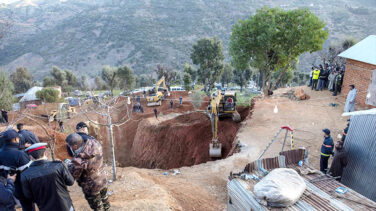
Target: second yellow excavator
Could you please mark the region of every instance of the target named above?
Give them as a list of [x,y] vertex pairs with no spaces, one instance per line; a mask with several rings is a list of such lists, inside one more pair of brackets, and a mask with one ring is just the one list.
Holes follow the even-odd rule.
[[[165,94],[166,92],[169,97],[170,95],[170,94],[166,85],[165,81],[165,77],[163,75],[162,78],[157,82],[153,92],[151,92],[151,94],[149,90],[149,96],[148,95],[146,99],[147,101],[147,106],[160,106],[162,103],[163,98],[164,100]],[[163,85],[163,91],[162,89],[160,92],[159,87],[162,83]]]
[[236,110],[236,92],[232,91],[220,91],[218,90],[212,94],[209,105],[207,111],[209,117],[211,121],[213,137],[211,142],[209,152],[210,157],[222,157],[222,144],[218,140],[218,125],[219,117],[227,116],[231,116],[234,122],[240,122],[241,118],[239,114]]

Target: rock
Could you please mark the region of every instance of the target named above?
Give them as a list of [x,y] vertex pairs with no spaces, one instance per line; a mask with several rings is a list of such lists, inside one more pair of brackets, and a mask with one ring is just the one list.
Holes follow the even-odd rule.
[[309,95],[305,94],[304,90],[301,88],[296,90],[295,89],[294,96],[295,96],[297,100],[307,100],[311,97]]

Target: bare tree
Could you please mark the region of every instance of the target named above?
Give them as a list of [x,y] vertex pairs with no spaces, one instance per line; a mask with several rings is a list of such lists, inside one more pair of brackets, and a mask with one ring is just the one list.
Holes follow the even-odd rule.
[[[120,126],[126,123],[131,120],[132,115],[132,111],[130,103],[130,97],[126,98],[126,102],[120,100],[124,96],[117,96],[105,101],[99,100],[93,110],[89,111],[83,113],[90,122],[94,124],[107,127],[108,131],[110,144],[111,154],[112,171],[113,181],[117,180],[116,179],[116,158],[114,148],[114,141],[115,143],[113,132],[113,126]],[[96,113],[98,115],[104,117],[106,123],[99,123],[88,116],[90,112]],[[125,107],[126,113],[120,118],[113,118],[116,112],[122,113]],[[114,119],[118,119],[115,122]]]
[[[30,110],[28,108],[19,114],[18,117],[14,119],[10,122],[9,127],[14,127],[15,124],[20,121],[24,119],[27,119],[31,121],[40,127],[48,137],[48,144],[50,148],[50,151],[52,160],[55,160],[55,155],[54,150],[55,152],[56,138],[56,128],[52,128],[50,124],[48,123],[47,126],[41,123],[38,119],[43,119],[43,120],[47,117],[43,117],[35,115],[28,111]],[[47,121],[48,122],[48,118]]]

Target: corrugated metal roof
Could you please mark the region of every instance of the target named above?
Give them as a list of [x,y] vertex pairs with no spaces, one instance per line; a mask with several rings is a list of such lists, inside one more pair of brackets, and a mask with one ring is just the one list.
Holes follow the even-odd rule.
[[43,88],[44,87],[39,87],[35,86],[35,87],[30,88],[24,95],[20,100],[19,102],[25,102],[30,101],[39,100],[36,96],[36,92],[42,90]]
[[[302,167],[296,164],[300,161],[304,159],[305,149],[297,149],[283,152],[282,151],[278,157],[257,160],[246,165],[244,171],[238,174],[231,174],[230,179],[227,186],[229,198],[228,207],[227,211],[238,210],[323,210],[376,210],[376,203],[370,200],[353,190],[349,188],[345,194],[338,194],[335,192],[336,188],[345,186],[332,178],[327,176],[305,164]],[[270,170],[281,167],[286,167],[295,169],[303,178],[306,183],[307,188],[297,203],[292,206],[285,208],[273,208],[268,206],[262,205],[257,201],[255,196],[252,191],[254,186],[257,182],[252,179],[246,181],[238,177],[243,173],[248,173],[260,177],[262,177],[264,173],[261,169]]]
[[376,35],[371,35],[356,44],[340,54],[338,56],[359,61],[371,64],[376,65]]
[[375,201],[376,201],[376,115],[360,115],[351,117],[351,121],[348,133],[345,142],[344,147],[348,154],[348,164],[343,173],[342,182],[346,185],[357,191],[367,197]]

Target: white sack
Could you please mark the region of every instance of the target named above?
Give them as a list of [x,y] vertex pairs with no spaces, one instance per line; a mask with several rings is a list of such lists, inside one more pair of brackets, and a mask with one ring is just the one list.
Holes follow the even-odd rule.
[[254,186],[254,193],[258,199],[262,200],[266,200],[270,206],[283,207],[290,206],[297,202],[305,190],[306,189],[306,185],[303,179],[295,170],[287,168],[278,168],[273,170],[259,182]]

